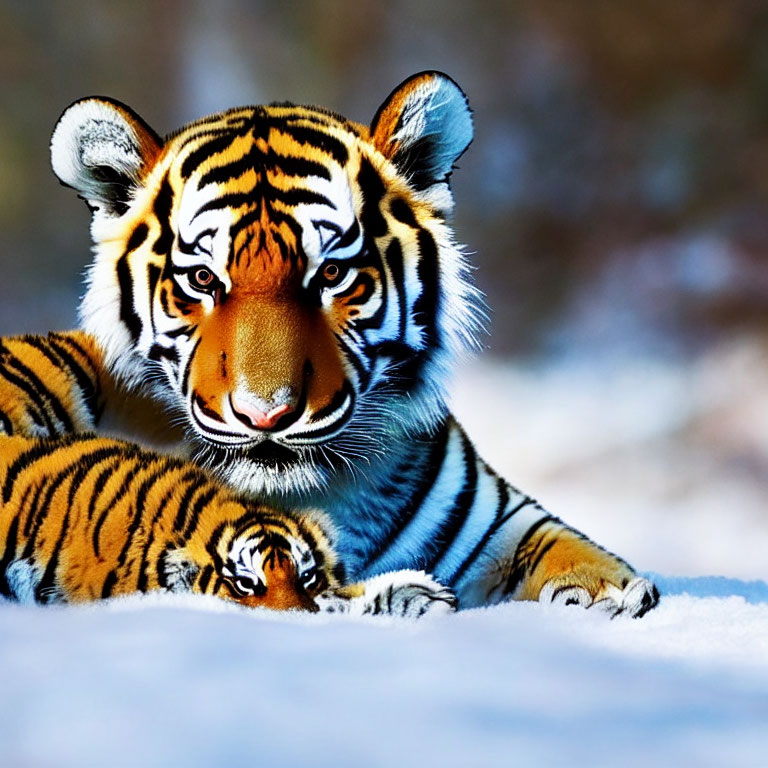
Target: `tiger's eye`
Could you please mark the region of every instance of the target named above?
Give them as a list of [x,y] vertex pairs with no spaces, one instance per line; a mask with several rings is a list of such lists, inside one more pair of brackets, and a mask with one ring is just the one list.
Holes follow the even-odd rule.
[[323,275],[325,279],[329,282],[333,282],[338,279],[340,273],[340,269],[338,265],[332,263],[326,265],[323,270]]
[[191,279],[190,281],[194,287],[202,288],[206,288],[211,286],[215,279],[214,275],[208,268],[196,268],[191,274]]

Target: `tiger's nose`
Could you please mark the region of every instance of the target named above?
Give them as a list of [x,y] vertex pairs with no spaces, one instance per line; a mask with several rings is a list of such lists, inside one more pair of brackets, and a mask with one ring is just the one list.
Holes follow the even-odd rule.
[[265,430],[273,429],[281,418],[294,410],[294,405],[286,403],[277,406],[268,411],[264,411],[257,405],[248,399],[233,392],[230,399],[233,411],[236,417],[248,426]]

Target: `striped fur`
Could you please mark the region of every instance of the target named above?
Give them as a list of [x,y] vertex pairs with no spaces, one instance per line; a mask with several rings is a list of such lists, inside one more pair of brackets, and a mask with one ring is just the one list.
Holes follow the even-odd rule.
[[338,551],[349,573],[358,579],[401,568],[427,569],[456,590],[462,606],[481,605],[505,599],[556,599],[639,615],[657,603],[657,590],[627,565],[548,514],[535,501],[495,475],[481,459],[445,404],[445,384],[456,358],[473,346],[484,315],[463,254],[446,219],[452,204],[448,181],[455,162],[472,140],[472,118],[463,92],[446,75],[422,72],[392,92],[368,128],[322,109],[285,104],[233,109],[186,126],[163,141],[130,108],[98,97],[76,103],[63,114],[52,139],[53,170],[89,202],[96,254],[81,311],[83,326],[104,352],[103,368],[123,389],[141,388],[148,403],[158,403],[184,425],[194,457],[235,489],[290,506],[306,504],[325,510],[339,530]]
[[0,436],[0,595],[23,602],[80,602],[138,592],[161,591],[209,594],[247,606],[286,610],[331,610],[418,615],[433,608],[451,609],[453,597],[422,574],[398,574],[388,579],[342,587],[343,566],[336,559],[330,541],[330,528],[315,514],[288,514],[238,497],[188,462],[145,451],[133,444],[85,434],[50,440]]

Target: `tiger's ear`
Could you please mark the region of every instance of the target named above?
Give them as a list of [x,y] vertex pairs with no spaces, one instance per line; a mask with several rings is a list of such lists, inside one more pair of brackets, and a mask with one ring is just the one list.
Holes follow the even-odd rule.
[[465,94],[453,80],[443,73],[431,71],[417,74],[409,78],[396,88],[379,109],[371,125],[372,144],[383,154],[405,175],[417,190],[425,190],[436,184],[446,184],[456,161],[468,147],[473,137],[472,115]]
[[160,152],[162,141],[152,129],[132,110],[119,102],[104,97],[92,97],[75,102],[60,117],[51,140],[51,160],[53,169],[62,183],[77,190],[94,213],[114,217],[119,216],[126,211],[134,191],[141,185]]

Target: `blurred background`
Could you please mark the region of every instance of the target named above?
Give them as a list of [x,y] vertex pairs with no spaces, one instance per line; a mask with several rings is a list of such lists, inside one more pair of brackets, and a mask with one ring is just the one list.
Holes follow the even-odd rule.
[[458,236],[468,246],[493,315],[484,353],[461,369],[454,389],[455,408],[491,463],[555,512],[644,569],[684,575],[713,573],[748,578],[768,577],[768,216],[768,5],[759,0],[646,2],[546,0],[429,0],[185,1],[106,3],[93,0],[0,1],[0,334],[73,327],[83,268],[89,258],[88,216],[84,204],[58,185],[48,165],[48,140],[60,112],[73,100],[91,94],[107,94],[130,104],[161,134],[208,112],[239,104],[283,100],[324,105],[365,123],[396,84],[419,69],[443,69],[463,86],[475,111],[476,139],[453,178]]

